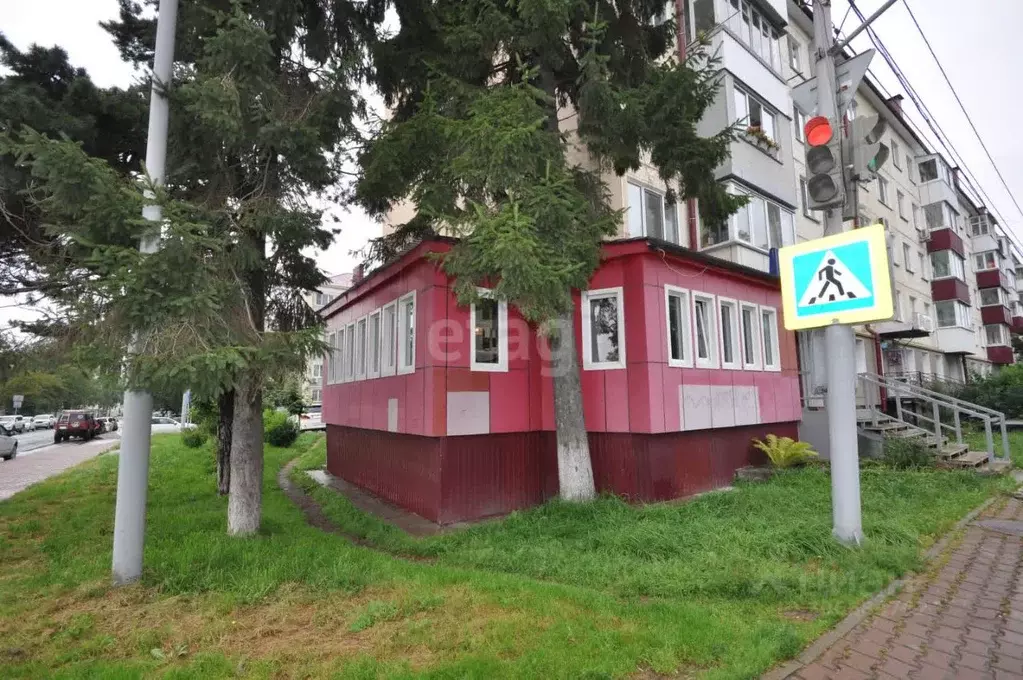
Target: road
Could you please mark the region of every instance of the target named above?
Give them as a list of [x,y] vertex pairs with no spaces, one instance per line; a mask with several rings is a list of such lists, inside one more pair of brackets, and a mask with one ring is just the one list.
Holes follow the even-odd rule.
[[[0,502],[30,485],[36,483],[108,450],[116,446],[119,441],[118,433],[107,433],[89,442],[74,440],[57,445],[53,445],[52,430],[18,435],[19,452],[13,461],[0,461]],[[21,446],[33,447],[24,451]],[[45,435],[44,439],[33,435]]]

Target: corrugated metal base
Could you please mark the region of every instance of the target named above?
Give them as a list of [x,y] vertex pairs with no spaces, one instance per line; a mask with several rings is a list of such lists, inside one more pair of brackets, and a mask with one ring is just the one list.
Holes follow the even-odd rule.
[[[555,433],[543,431],[435,438],[329,425],[328,430],[328,472],[441,525],[480,519],[536,505],[557,495],[558,489]],[[736,469],[763,461],[763,456],[750,442],[769,433],[797,438],[796,422],[660,434],[590,433],[589,438],[597,490],[618,494],[632,501],[654,502],[687,496],[731,484]]]

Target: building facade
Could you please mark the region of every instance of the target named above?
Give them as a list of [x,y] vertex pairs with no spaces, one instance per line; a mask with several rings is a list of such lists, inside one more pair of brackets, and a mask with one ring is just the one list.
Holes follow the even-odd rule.
[[[322,404],[324,356],[312,356],[307,362],[302,379],[302,388],[303,402],[308,406],[318,406]],[[303,294],[303,299],[313,309],[319,311],[349,288],[352,284],[353,274],[345,273],[331,276],[325,285],[316,291],[308,291]]]

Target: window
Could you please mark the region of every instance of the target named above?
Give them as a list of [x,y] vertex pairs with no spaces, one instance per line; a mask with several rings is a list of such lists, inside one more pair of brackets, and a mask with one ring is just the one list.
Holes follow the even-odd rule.
[[970,218],[971,230],[972,236],[979,236],[988,234],[990,225],[988,220],[984,218],[984,216]]
[[368,320],[367,361],[367,378],[373,378],[379,377],[381,368],[380,331],[381,312],[378,310],[369,315]]
[[[724,9],[725,17],[724,23],[740,40],[748,45],[751,51],[774,70],[780,73],[782,66],[781,58],[780,35],[772,26],[769,20],[758,11],[752,4],[745,0],[737,0],[729,0],[730,7]],[[792,58],[790,49],[790,62]]]
[[919,270],[923,279],[926,280],[930,277],[928,277],[926,266],[927,260],[923,252],[918,253],[919,263]]
[[970,320],[970,307],[963,303],[958,301],[950,300],[935,302],[934,306],[937,324],[939,328],[955,327],[972,328],[972,324]]
[[355,379],[355,345],[355,323],[347,325],[345,340],[346,355],[345,356],[345,379],[350,381]]
[[357,321],[356,340],[356,378],[361,379],[366,378],[367,360],[367,320],[365,317]]
[[935,230],[945,228],[952,228],[958,221],[955,216],[953,211],[943,202],[938,202],[924,206],[924,211],[925,219],[928,229]]
[[794,136],[797,141],[804,142],[804,130],[807,120],[805,115],[798,110],[794,105],[793,112]]
[[939,179],[938,178],[937,160],[933,158],[922,162],[918,166],[919,174],[921,183],[924,183]]
[[894,167],[898,169],[902,169],[901,163],[900,152],[900,146],[897,141],[892,138],[890,146],[890,154],[893,160]]
[[397,329],[397,301],[385,305],[382,309],[381,354],[381,376],[395,376],[397,363],[396,351]]
[[932,277],[935,279],[947,278],[954,277],[965,281],[965,261],[953,251],[949,250],[943,250],[931,254],[931,263]]
[[757,307],[753,305],[742,304],[741,309],[742,343],[742,355],[744,369],[759,369],[761,334],[759,327],[758,312]]
[[416,323],[416,292],[414,291],[398,299],[397,305],[398,313],[398,362],[397,373],[402,374],[413,373],[415,369]]
[[878,176],[877,180],[879,193],[879,198],[880,202],[887,206],[889,205],[889,198],[888,181],[884,177]]
[[1000,288],[980,289],[980,306],[994,306],[1001,305],[1003,301]]
[[702,368],[717,368],[717,336],[715,323],[714,304],[714,297],[693,293],[693,314],[696,338],[695,359],[696,366]]
[[775,129],[775,115],[769,108],[754,97],[736,86],[734,90],[737,120],[745,125],[748,131],[754,132],[758,130],[772,141],[777,141]]
[[736,301],[718,298],[721,338],[721,366],[726,369],[738,369],[738,331],[738,321]]
[[798,73],[802,73],[802,57],[800,44],[789,34],[788,38],[789,60],[789,64],[793,72]]
[[913,273],[914,271],[914,259],[912,256],[911,249],[910,245],[904,243],[902,244],[903,256],[903,260],[905,267],[908,272]]
[[624,334],[623,291],[621,287],[615,288],[587,291],[582,294],[582,328],[584,369],[591,370],[620,369],[626,366]]
[[[750,201],[729,218],[732,239],[748,242],[758,248],[766,250],[793,244],[795,239],[793,214],[786,209],[756,194],[749,194]],[[730,193],[737,194],[748,193],[731,183],[728,187]]]
[[[805,177],[800,177],[799,180],[800,198],[800,202],[802,213],[805,217],[815,220],[819,220],[819,212],[809,209],[809,200],[807,187],[807,183]],[[865,226],[866,223],[861,223],[861,226]]]
[[912,157],[907,153],[905,157],[906,171],[912,183],[916,184],[917,182],[914,171],[914,167]]
[[914,319],[917,313],[917,298],[913,296],[908,296],[909,304],[910,320]]
[[763,361],[764,369],[770,371],[781,371],[777,310],[770,307],[760,307],[760,317],[763,342]]
[[322,402],[322,389],[313,389],[311,393],[311,397],[314,404]]
[[975,271],[983,271],[997,268],[997,251],[986,251],[975,254]]
[[312,379],[322,379],[322,371],[323,365],[320,361],[312,365]]
[[628,232],[630,237],[646,236],[665,240],[675,243],[679,243],[678,205],[674,203],[666,203],[664,194],[631,182],[628,182]]
[[494,299],[490,290],[480,290],[481,299],[472,305],[470,311],[470,325],[472,329],[472,343],[471,369],[477,371],[490,371],[499,372],[508,370],[508,313],[507,302]]
[[668,362],[670,366],[683,367],[692,367],[693,363],[692,344],[692,330],[690,322],[689,293],[682,289],[669,286],[665,286],[668,342],[669,351]]
[[337,355],[337,345],[339,332],[331,332],[327,337],[327,351],[325,360],[327,361],[327,384],[333,384],[336,380],[336,373],[335,358]]
[[905,197],[902,192],[897,190],[897,208],[899,216],[901,219],[908,221],[907,214],[905,208]]
[[986,346],[999,345],[1009,345],[1007,327],[1003,324],[992,324],[984,326],[986,342]]
[[920,228],[919,215],[919,206],[914,203],[911,206],[912,224],[914,228],[918,229]]

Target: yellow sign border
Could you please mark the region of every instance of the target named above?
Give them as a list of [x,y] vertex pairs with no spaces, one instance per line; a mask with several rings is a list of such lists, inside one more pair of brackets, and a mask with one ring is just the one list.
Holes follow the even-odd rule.
[[[894,315],[891,273],[889,267],[885,228],[882,223],[865,227],[779,249],[778,254],[782,298],[784,328],[793,331],[824,327],[836,324],[857,324],[891,319]],[[862,241],[868,242],[871,258],[870,266],[874,291],[874,304],[868,308],[833,313],[830,317],[820,316],[800,319],[795,313],[797,305],[793,266],[793,259],[799,255],[831,249]]]

